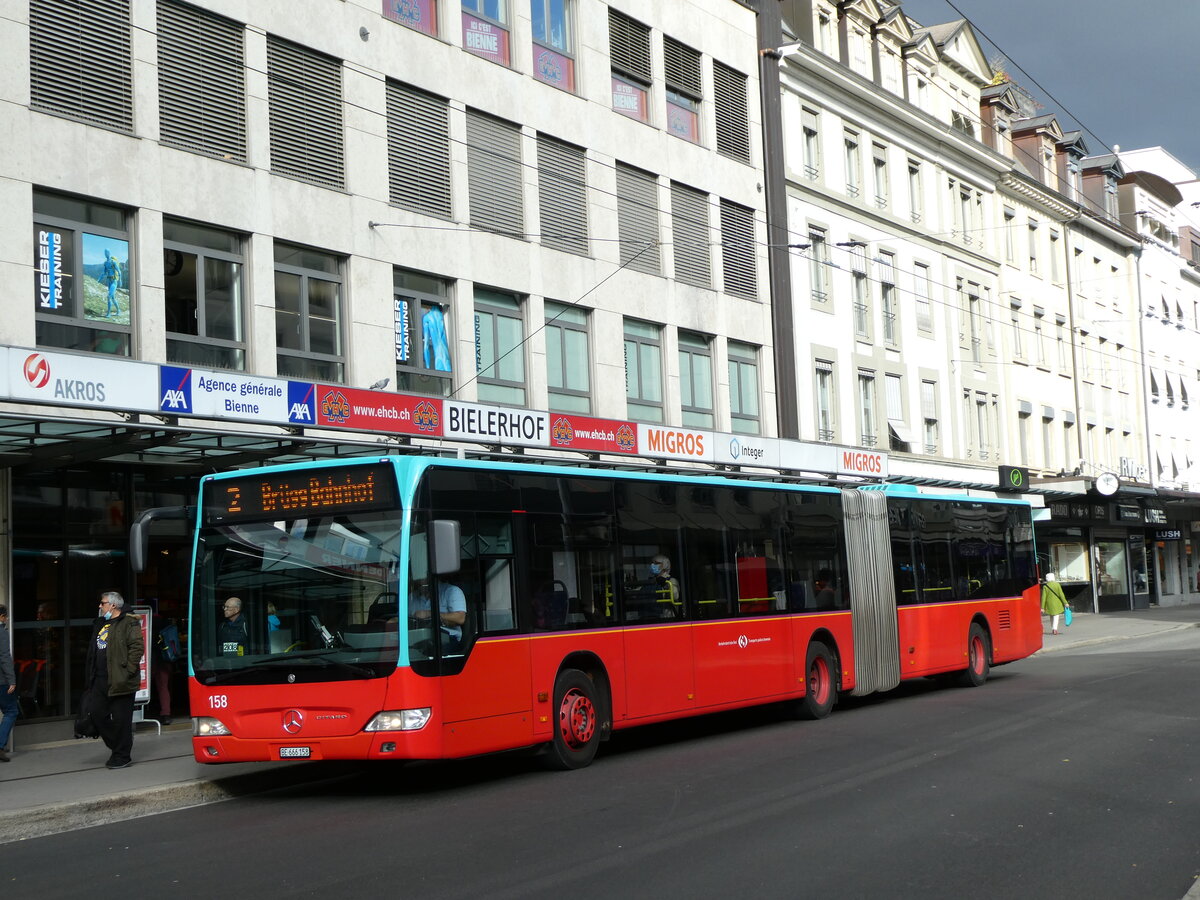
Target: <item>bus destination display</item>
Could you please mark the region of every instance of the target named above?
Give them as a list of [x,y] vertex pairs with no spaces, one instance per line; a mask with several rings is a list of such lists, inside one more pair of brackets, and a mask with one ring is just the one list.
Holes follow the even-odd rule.
[[389,466],[355,466],[256,476],[249,474],[242,478],[214,480],[206,485],[205,517],[209,524],[220,524],[243,520],[292,519],[309,515],[324,515],[368,511],[394,507],[397,501],[394,473]]

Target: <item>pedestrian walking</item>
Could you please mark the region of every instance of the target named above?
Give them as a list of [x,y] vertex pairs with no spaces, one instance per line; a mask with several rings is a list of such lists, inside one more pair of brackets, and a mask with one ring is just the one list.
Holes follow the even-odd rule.
[[100,735],[111,752],[105,767],[112,769],[124,768],[130,765],[133,739],[133,717],[135,696],[140,684],[140,664],[144,651],[144,643],[140,624],[136,617],[124,613],[124,600],[118,592],[109,591],[101,594],[99,614],[88,650],[85,672],[86,688],[91,691],[95,700]]
[[0,605],[0,762],[9,762],[10,758],[7,748],[12,729],[19,712],[17,686],[8,630],[8,614],[6,605]]
[[1052,634],[1057,635],[1060,618],[1069,605],[1066,600],[1062,585],[1057,582],[1055,573],[1046,573],[1041,592],[1041,608],[1043,613],[1051,616]]

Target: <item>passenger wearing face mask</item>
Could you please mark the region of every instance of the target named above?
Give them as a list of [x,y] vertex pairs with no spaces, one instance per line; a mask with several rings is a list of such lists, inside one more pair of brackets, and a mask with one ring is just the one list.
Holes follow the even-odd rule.
[[98,618],[88,650],[85,671],[85,685],[95,699],[93,717],[111,754],[105,766],[111,770],[130,766],[133,737],[132,723],[135,695],[140,685],[140,664],[145,648],[138,617],[123,613],[124,601],[120,593],[109,591],[101,594]]
[[660,618],[681,618],[683,614],[681,593],[678,580],[671,576],[671,564],[669,558],[660,554],[653,557],[649,566],[651,577],[649,585],[657,603]]

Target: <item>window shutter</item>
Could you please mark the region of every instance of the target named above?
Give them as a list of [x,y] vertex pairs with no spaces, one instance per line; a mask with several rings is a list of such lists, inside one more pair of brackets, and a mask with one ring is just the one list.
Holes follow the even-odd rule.
[[158,0],[158,50],[160,125],[162,141],[185,149],[233,160],[246,161],[247,154],[243,28],[240,24],[170,0]]
[[618,163],[617,170],[617,201],[621,264],[633,269],[652,274],[660,274],[659,225],[659,212],[657,194],[657,180],[652,174]]
[[130,133],[133,129],[131,29],[129,0],[31,0],[29,5],[31,106]]
[[339,60],[269,35],[267,43],[270,151],[272,169],[277,173],[339,188],[344,187],[344,164],[341,65]]
[[714,62],[713,68],[716,135],[717,150],[721,154],[748,162],[750,158],[750,140],[746,76],[718,62]]
[[721,203],[721,225],[722,259],[724,271],[724,290],[728,293],[747,299],[757,299],[757,276],[753,210],[722,198]]
[[452,217],[450,174],[449,111],[446,100],[390,80],[387,84],[389,198],[392,203],[420,212],[448,219]]
[[709,221],[708,198],[706,194],[686,186],[673,182],[671,186],[672,219],[675,277],[678,281],[704,288],[711,287]]
[[519,129],[515,125],[472,111],[467,112],[467,136],[470,224],[482,229],[521,236],[524,232],[522,192],[522,173]]
[[611,66],[615,69],[649,85],[652,79],[650,40],[650,28],[626,17],[609,8],[610,49]]
[[688,95],[698,100],[703,98],[701,70],[701,53],[670,38],[664,38],[664,73],[667,86],[672,89]]
[[540,134],[537,143],[539,183],[539,202],[541,241],[544,246],[586,256],[589,250],[587,203],[586,162],[584,150]]

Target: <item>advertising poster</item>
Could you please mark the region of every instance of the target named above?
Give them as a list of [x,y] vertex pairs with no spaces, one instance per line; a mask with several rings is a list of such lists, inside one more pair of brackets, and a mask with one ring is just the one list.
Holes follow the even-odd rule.
[[316,426],[321,427],[334,427],[376,432],[436,437],[442,434],[443,420],[442,401],[438,399],[322,384],[316,386]]
[[144,649],[139,665],[139,686],[135,694],[135,704],[142,704],[148,703],[150,699],[150,680],[151,676],[150,667],[150,649],[152,645],[152,634],[151,621],[152,611],[150,607],[137,605],[132,607],[131,612],[139,621],[143,641]]
[[122,239],[83,233],[82,238],[83,305],[82,314],[83,318],[121,325],[130,325],[130,314],[129,243]]

